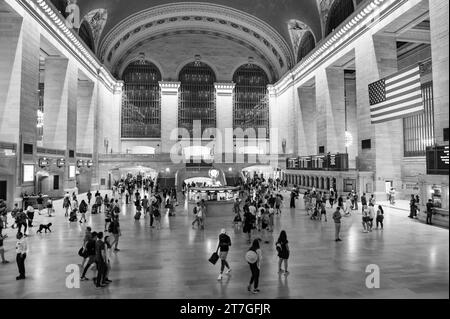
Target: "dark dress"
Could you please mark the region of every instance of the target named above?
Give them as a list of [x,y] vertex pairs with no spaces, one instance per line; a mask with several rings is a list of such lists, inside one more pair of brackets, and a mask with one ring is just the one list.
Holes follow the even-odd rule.
[[289,251],[287,248],[288,241],[284,242],[277,242],[277,245],[278,257],[282,259],[288,259],[289,257]]
[[254,220],[254,216],[249,212],[246,212],[244,215],[245,220],[244,223],[243,232],[246,233],[250,233],[253,227]]

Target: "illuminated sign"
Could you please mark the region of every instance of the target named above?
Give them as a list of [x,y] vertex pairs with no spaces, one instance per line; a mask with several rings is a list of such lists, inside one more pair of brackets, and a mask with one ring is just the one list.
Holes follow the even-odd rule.
[[35,168],[33,164],[24,164],[23,167],[23,182],[33,182],[34,180],[34,168]]
[[75,178],[76,176],[76,169],[75,165],[70,165],[69,168],[69,178]]
[[215,169],[211,169],[210,171],[209,169],[209,174],[210,178],[215,179],[219,176],[219,171]]

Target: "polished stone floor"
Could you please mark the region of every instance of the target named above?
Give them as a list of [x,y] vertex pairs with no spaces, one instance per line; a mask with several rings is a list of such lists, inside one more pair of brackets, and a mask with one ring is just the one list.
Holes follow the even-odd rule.
[[[57,216],[52,218],[37,216],[34,224],[53,222],[53,233],[35,235],[35,227],[28,238],[30,251],[26,262],[27,280],[16,281],[17,271],[14,248],[15,243],[14,230],[5,230],[9,237],[5,241],[6,256],[12,263],[4,265],[0,264],[0,298],[224,298],[434,298],[449,298],[449,233],[447,229],[426,225],[406,217],[407,212],[386,208],[385,229],[362,233],[361,216],[357,213],[343,219],[342,242],[336,244],[330,208],[328,222],[311,221],[305,214],[300,200],[296,209],[283,208],[282,217],[276,217],[274,237],[283,229],[287,231],[291,252],[289,263],[290,276],[278,275],[276,251],[272,239],[270,244],[263,244],[263,258],[260,282],[261,292],[257,295],[250,294],[246,288],[250,275],[249,265],[243,259],[248,246],[242,231],[234,229],[231,223],[232,216],[208,217],[205,231],[191,229],[192,215],[179,206],[175,217],[163,217],[163,228],[159,230],[149,228],[149,219],[133,220],[134,208],[130,206],[123,210],[121,218],[122,235],[119,247],[121,251],[114,254],[110,279],[114,281],[106,288],[99,290],[94,288],[92,281],[82,282],[80,288],[70,289],[66,288],[66,265],[81,263],[81,258],[76,254],[82,243],[85,226],[78,223],[69,223],[63,216],[61,202],[55,202]],[[231,276],[225,276],[221,282],[217,281],[219,265],[213,266],[207,261],[216,246],[218,232],[226,227],[233,242],[228,260],[233,270]],[[368,289],[365,284],[367,274],[365,270],[368,264],[376,264],[381,269],[380,289]],[[103,215],[88,215],[89,223],[96,230],[103,230]],[[87,277],[93,277],[90,270]]]

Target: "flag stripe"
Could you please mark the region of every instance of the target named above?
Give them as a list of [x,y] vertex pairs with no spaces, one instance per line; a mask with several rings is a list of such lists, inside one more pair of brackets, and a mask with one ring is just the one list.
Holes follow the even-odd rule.
[[401,75],[409,72],[415,69],[420,68],[419,65],[415,64],[413,64],[409,66],[400,70],[397,72],[389,76],[385,77],[386,80],[390,80],[397,77]]
[[371,123],[372,124],[377,124],[390,121],[404,118],[420,114],[423,114],[424,110],[422,109],[421,109],[412,112],[406,115],[408,116],[405,116],[405,114],[396,115],[392,117],[388,117],[381,119],[372,120]]
[[416,75],[416,74],[420,74],[420,70],[417,66],[416,68],[406,72],[403,72],[391,78],[386,79],[386,83],[389,84],[393,84],[400,81],[405,78],[410,78]]
[[423,109],[423,104],[421,99],[417,100],[416,101],[416,102],[411,104],[410,102],[402,104],[399,105],[394,108],[384,109],[385,110],[380,110],[377,112],[372,112],[370,117],[375,118],[382,117],[386,115],[393,114],[393,112],[400,112],[417,107],[422,107]]
[[395,98],[397,99],[388,100],[385,102],[374,105],[371,108],[371,112],[377,112],[378,110],[396,106],[396,105],[406,103],[409,101],[417,99],[421,100],[422,96],[420,92],[414,91],[414,92],[404,95],[400,95],[402,96]]
[[414,84],[416,85],[412,85],[401,89],[391,93],[387,95],[387,98],[390,99],[394,99],[400,96],[408,94],[412,92],[417,92],[415,93],[421,92],[421,84],[419,83]]
[[407,79],[400,82],[396,82],[395,84],[389,85],[386,86],[386,93],[389,93],[396,89],[403,87],[409,84],[410,85],[413,83],[417,83],[417,81],[420,81],[420,74],[418,75]]

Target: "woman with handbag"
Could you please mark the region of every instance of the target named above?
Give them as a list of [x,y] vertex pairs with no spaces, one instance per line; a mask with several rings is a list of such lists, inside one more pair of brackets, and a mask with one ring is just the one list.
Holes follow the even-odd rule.
[[[262,256],[260,247],[258,239],[254,239],[253,244],[247,252],[245,257],[250,267],[251,273],[251,278],[247,289],[255,294],[261,291],[258,289],[259,283],[260,269]],[[253,291],[251,288],[253,284]]]
[[226,259],[229,251],[229,247],[231,246],[231,241],[230,237],[226,234],[226,230],[222,228],[221,233],[219,236],[219,241],[218,245],[219,257],[221,261],[221,270],[219,275],[218,278],[219,282],[222,279],[223,272],[226,266],[227,270],[226,274],[230,274],[231,273],[231,269]]
[[286,276],[289,274],[288,267],[288,261],[290,253],[286,231],[282,230],[276,243],[276,249],[278,253],[279,261],[278,266],[279,270],[278,273],[282,275],[283,271],[281,268],[283,261],[284,263],[284,273]]

